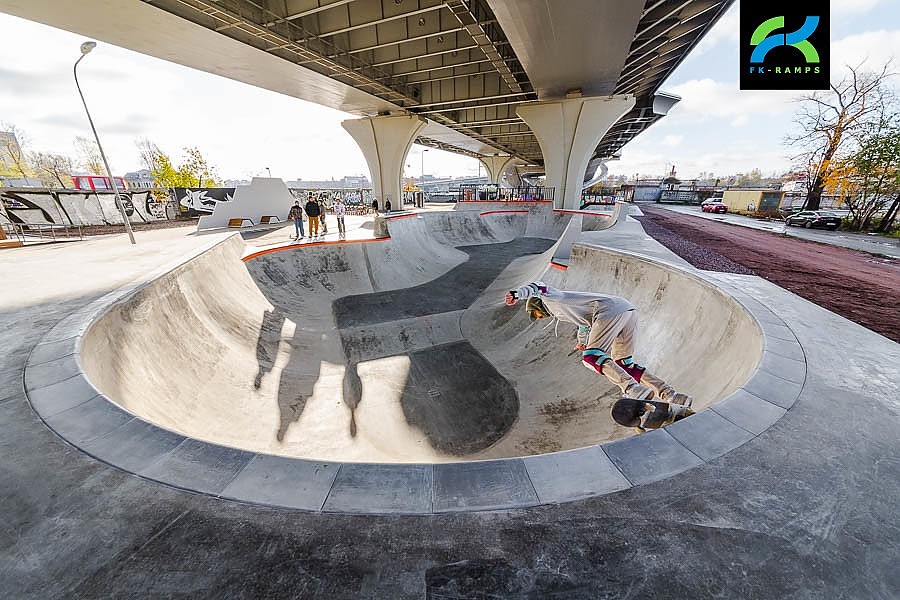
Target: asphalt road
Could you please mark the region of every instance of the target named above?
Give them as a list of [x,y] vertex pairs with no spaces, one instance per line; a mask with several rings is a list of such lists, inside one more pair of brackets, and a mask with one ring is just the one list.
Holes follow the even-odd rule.
[[[900,239],[873,235],[815,229],[808,230],[800,227],[786,227],[783,221],[751,217],[735,214],[719,214],[702,212],[699,206],[672,205],[666,204],[651,204],[652,207],[703,218],[714,221],[779,233],[798,238],[862,251],[894,258],[900,258]],[[642,208],[647,204],[639,204]]]
[[[900,261],[894,258],[878,256],[833,244],[827,245],[756,228],[734,226],[718,219],[700,219],[697,214],[684,211],[660,210],[656,204],[641,206],[645,215],[641,221],[651,220],[653,224],[645,224],[648,233],[696,267],[707,270],[738,272],[730,263],[734,263],[794,293],[895,341],[900,341]],[[660,232],[647,225],[655,225],[662,228]]]

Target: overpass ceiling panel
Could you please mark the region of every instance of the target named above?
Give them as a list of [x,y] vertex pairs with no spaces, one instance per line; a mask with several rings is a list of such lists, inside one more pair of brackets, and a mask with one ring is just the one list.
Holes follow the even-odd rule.
[[540,99],[556,99],[564,97],[569,90],[580,89],[585,96],[612,94],[630,48],[644,8],[641,2],[630,0],[570,0],[551,2],[544,0],[487,0],[505,33]]

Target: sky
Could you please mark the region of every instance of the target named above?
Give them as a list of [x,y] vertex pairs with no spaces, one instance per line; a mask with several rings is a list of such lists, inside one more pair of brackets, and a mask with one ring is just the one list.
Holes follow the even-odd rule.
[[[268,174],[288,180],[338,179],[346,175],[369,175],[361,150],[339,124],[352,115],[98,42],[98,47],[78,65],[79,81],[113,171],[118,174],[142,168],[136,142],[147,138],[180,163],[184,147],[197,146],[223,179],[247,179]],[[765,175],[789,171],[791,150],[783,141],[792,128],[799,92],[741,91],[737,82],[739,6],[737,1],[660,88],[683,98],[663,118],[623,148],[621,160],[609,162],[609,174],[659,176],[674,167],[679,178],[696,178],[701,172],[728,175],[759,169]],[[0,91],[0,124],[12,124],[25,133],[28,150],[75,155],[75,137],[92,137],[71,71],[85,37],[0,13]],[[839,78],[846,65],[872,65],[873,71],[893,57],[895,70],[900,73],[900,0],[831,0],[831,32],[832,80]],[[419,176],[422,172],[439,177],[476,174],[479,168],[476,160],[432,149],[423,155],[421,146],[414,145],[407,159],[406,175]],[[893,84],[900,88],[900,75]]]

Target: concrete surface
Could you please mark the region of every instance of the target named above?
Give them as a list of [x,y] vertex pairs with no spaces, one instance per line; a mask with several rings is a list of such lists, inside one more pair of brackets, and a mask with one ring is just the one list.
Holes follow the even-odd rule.
[[[705,408],[747,383],[763,356],[762,332],[743,307],[694,276],[644,260],[576,246],[565,277],[550,268],[547,254],[556,255],[552,237],[581,223],[581,215],[557,214],[544,205],[531,214],[460,211],[394,217],[389,221],[393,239],[362,244],[331,244],[300,248],[293,245],[240,262],[244,244],[235,236],[130,296],[120,299],[86,331],[70,364],[43,363],[28,368],[26,380],[34,390],[78,374],[78,361],[99,392],[130,413],[179,435],[248,451],[326,461],[382,463],[434,463],[518,457],[579,448],[632,435],[633,431],[613,425],[607,414],[619,391],[581,366],[571,354],[575,329],[564,324],[559,335],[545,324],[531,325],[522,311],[502,306],[504,290],[541,278],[565,288],[600,289],[628,297],[642,309],[642,334],[637,356],[677,387],[695,395],[695,409]],[[722,374],[712,379],[688,367],[700,361]],[[436,237],[470,242],[455,248],[434,242]],[[545,237],[512,237],[538,231],[540,222],[546,224]],[[37,376],[50,367],[57,376],[52,382]],[[692,316],[683,315],[685,302],[695,308]],[[118,456],[99,456],[115,465]],[[63,416],[48,415],[51,426]],[[95,439],[114,432],[98,430]]]
[[[581,450],[532,456],[498,471],[473,463],[450,463],[417,469],[385,464],[374,475],[370,465],[342,465],[345,475],[336,486],[333,472],[300,461],[204,446],[130,418],[107,446],[157,437],[130,458],[135,472],[161,455],[168,458],[149,475],[171,477],[167,486],[107,465],[57,438],[28,406],[21,381],[28,357],[33,357],[32,401],[42,396],[58,416],[74,403],[112,426],[118,417],[74,376],[67,378],[65,359],[77,350],[73,341],[96,315],[95,301],[112,291],[114,303],[130,284],[139,294],[161,276],[155,265],[193,252],[199,255],[221,240],[185,236],[183,231],[138,233],[138,247],[118,235],[77,244],[19,249],[0,256],[4,287],[0,292],[5,351],[0,359],[0,504],[5,516],[0,537],[0,590],[9,597],[193,596],[198,597],[568,597],[818,597],[894,598],[900,586],[896,573],[898,468],[897,415],[900,384],[898,345],[755,277],[701,273],[751,311],[764,333],[765,350],[757,376],[714,407],[666,430]],[[215,490],[242,464],[241,476],[226,485],[268,496],[273,506],[284,503],[283,481],[305,481],[304,489],[291,489],[291,501],[324,502],[325,512],[305,512],[244,504],[180,490],[179,480],[198,462],[215,467],[184,482]],[[355,512],[353,486],[374,476],[394,482],[373,505],[379,513],[401,501],[415,506],[417,493],[431,485],[439,500],[431,516],[346,516],[328,510]],[[526,474],[533,486],[547,490],[540,507],[497,510],[513,501],[522,507],[534,501],[496,483],[522,481]],[[666,255],[637,231],[627,236],[613,229],[607,242],[627,251],[632,243],[643,255]],[[658,476],[674,463],[697,465],[668,478]],[[637,440],[645,455],[621,449]],[[848,407],[871,418],[848,419]],[[576,489],[571,482],[594,482],[592,489]],[[323,501],[322,488],[339,492]],[[481,512],[464,511],[474,500]],[[614,475],[631,472],[632,483]]]

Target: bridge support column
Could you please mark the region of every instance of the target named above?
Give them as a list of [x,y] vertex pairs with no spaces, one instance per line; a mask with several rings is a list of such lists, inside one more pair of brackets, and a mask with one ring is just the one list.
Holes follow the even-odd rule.
[[419,131],[426,125],[426,121],[420,117],[408,115],[380,116],[343,121],[342,126],[355,140],[364,154],[372,177],[373,191],[382,210],[387,200],[391,201],[392,210],[402,210],[401,175],[408,152]]
[[499,185],[502,176],[510,164],[515,158],[508,155],[486,156],[478,158],[485,167],[489,178],[489,183]]
[[545,186],[555,188],[555,206],[568,209],[577,209],[580,205],[581,194],[587,165],[602,137],[619,118],[632,109],[635,103],[635,97],[631,94],[601,97],[569,98],[561,100],[538,102],[520,105],[517,109],[517,115],[526,122],[534,133],[542,150],[546,175]]

